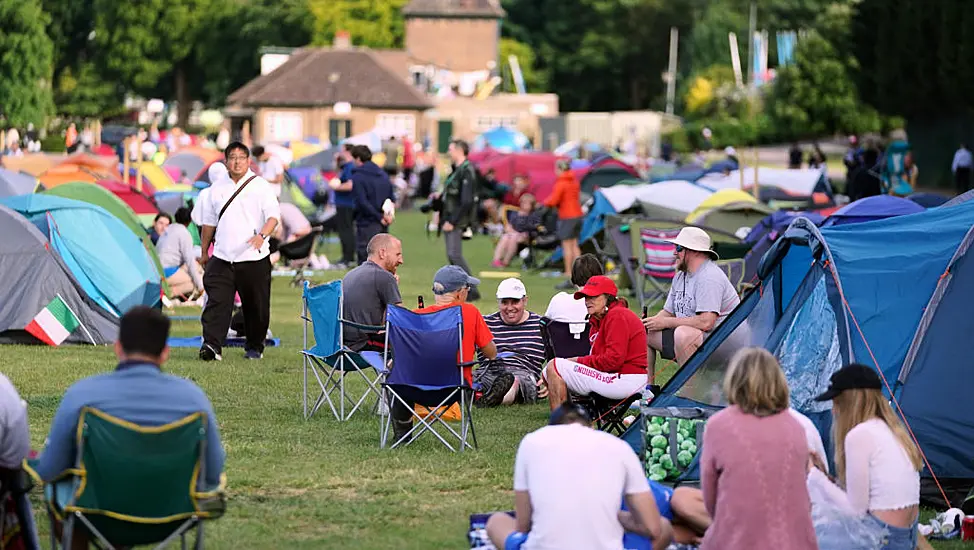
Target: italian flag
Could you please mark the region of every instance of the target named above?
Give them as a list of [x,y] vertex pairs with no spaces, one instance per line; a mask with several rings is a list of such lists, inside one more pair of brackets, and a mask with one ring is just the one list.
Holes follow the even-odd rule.
[[56,296],[32,321],[25,329],[29,333],[49,345],[57,346],[64,342],[74,330],[80,326],[80,322],[60,296]]

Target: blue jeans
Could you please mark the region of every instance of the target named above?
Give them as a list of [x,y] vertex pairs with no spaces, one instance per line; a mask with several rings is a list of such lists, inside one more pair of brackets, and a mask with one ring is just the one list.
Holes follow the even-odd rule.
[[867,518],[876,524],[886,529],[887,534],[883,539],[883,545],[879,550],[915,550],[918,537],[918,531],[916,522],[909,528],[905,528],[892,526],[880,520],[871,514],[867,514]]

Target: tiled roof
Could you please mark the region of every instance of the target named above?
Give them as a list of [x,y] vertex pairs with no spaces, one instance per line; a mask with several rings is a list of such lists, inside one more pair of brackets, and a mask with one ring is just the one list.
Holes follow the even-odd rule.
[[405,75],[392,69],[395,64],[365,48],[336,49],[332,48],[303,48],[295,52],[288,61],[270,73],[258,77],[234,92],[228,98],[228,104],[255,106],[303,107],[332,105],[338,102],[348,102],[357,107],[376,108],[426,109],[432,106],[423,94],[409,84]]
[[426,16],[431,17],[458,17],[503,18],[505,13],[500,4],[499,0],[412,0],[403,8],[402,13],[408,17]]

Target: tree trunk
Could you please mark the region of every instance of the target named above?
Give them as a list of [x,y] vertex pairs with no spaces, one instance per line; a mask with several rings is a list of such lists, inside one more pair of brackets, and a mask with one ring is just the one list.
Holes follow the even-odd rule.
[[192,99],[190,95],[185,73],[184,62],[180,62],[176,64],[174,72],[176,99],[178,104],[177,121],[177,125],[185,130],[188,123],[190,114],[192,107]]

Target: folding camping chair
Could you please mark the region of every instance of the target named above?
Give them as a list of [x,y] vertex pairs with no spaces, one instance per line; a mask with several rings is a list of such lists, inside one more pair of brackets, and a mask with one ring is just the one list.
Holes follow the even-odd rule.
[[[661,229],[642,227],[640,231],[640,236],[642,255],[642,264],[638,272],[637,291],[639,295],[641,308],[652,308],[661,300],[665,299],[676,272],[675,245],[668,241],[677,237],[681,228]],[[646,288],[648,284],[651,288],[648,293]]]
[[[223,487],[207,492],[198,491],[198,480],[205,478],[207,417],[203,412],[194,413],[172,423],[155,427],[139,426],[86,406],[79,416],[76,464],[57,478],[46,497],[50,518],[63,521],[62,548],[71,548],[73,535],[78,523],[104,548],[153,544],[162,549],[178,539],[186,549],[186,534],[196,528],[196,548],[203,548],[203,520],[219,518],[224,513],[226,504]],[[51,548],[56,548],[55,533],[51,528]],[[70,488],[70,495],[64,501],[65,488]]]
[[[373,393],[377,398],[381,395],[379,383],[385,370],[382,354],[372,351],[355,352],[344,346],[344,331],[347,326],[367,333],[380,333],[385,327],[358,324],[343,319],[343,294],[340,279],[313,287],[304,281],[302,318],[304,322],[303,345],[303,403],[305,419],[312,417],[323,404],[327,403],[336,419],[340,421],[348,420]],[[347,374],[357,372],[366,383],[366,388],[357,400],[347,389],[345,379]],[[308,407],[308,375],[309,367],[321,391],[309,414]],[[311,323],[315,342],[314,347],[308,345],[308,323]],[[370,376],[368,370],[375,370],[375,376]],[[339,394],[336,401],[333,395],[337,389]],[[352,407],[346,411],[346,404]]]
[[[462,315],[460,306],[449,307],[432,313],[419,314],[391,304],[387,309],[386,342],[386,359],[392,355],[393,364],[382,385],[391,402],[390,409],[397,405],[405,406],[418,423],[389,447],[407,446],[425,432],[430,432],[451,451],[458,450],[446,439],[451,436],[457,438],[460,451],[477,446],[472,419],[472,406],[474,391],[463,374],[473,363],[461,363],[462,337]],[[460,405],[460,429],[459,433],[445,420],[444,415],[455,403]],[[382,424],[379,448],[386,448],[393,419],[391,411]],[[416,413],[414,403],[428,408],[431,413],[424,415]],[[434,428],[438,424],[444,426],[448,432],[445,437]]]
[[[554,321],[544,316],[541,320],[541,329],[546,361],[556,358],[564,358],[584,356],[590,354],[589,327],[588,323],[579,324]],[[569,399],[585,408],[594,420],[599,430],[620,435],[626,430],[624,419],[631,405],[639,400],[641,393],[636,393],[621,401],[609,399],[594,393],[586,395],[569,394]]]
[[313,227],[310,233],[291,242],[278,244],[276,251],[280,254],[282,258],[295,264],[291,267],[295,268],[296,272],[290,283],[293,287],[305,281],[303,273],[308,260],[314,250],[314,246],[323,230],[323,226],[319,225]]
[[0,548],[14,548],[21,547],[27,550],[41,550],[31,505],[28,495],[35,485],[31,468],[26,466],[18,469],[0,468],[0,518],[3,522],[3,526],[0,530],[0,536],[3,540],[0,544]]

